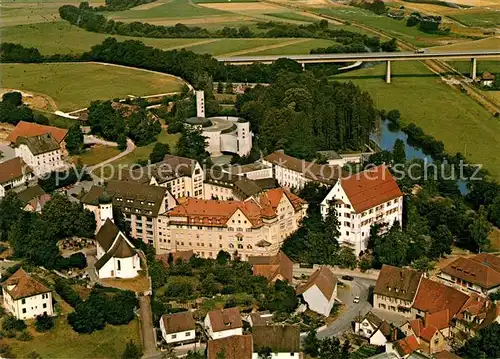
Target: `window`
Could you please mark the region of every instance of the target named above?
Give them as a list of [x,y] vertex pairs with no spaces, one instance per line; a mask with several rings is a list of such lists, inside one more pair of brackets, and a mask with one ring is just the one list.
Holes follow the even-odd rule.
[[176,339],[177,335],[176,334],[172,334],[171,337],[172,339]]
[[43,303],[43,308],[47,308],[47,304],[45,303]]
[[119,260],[117,260],[117,268],[118,266],[117,270],[120,271],[121,269],[121,261]]
[[26,312],[26,308],[23,308],[22,311],[23,314],[27,313]]
[[22,299],[21,304],[25,304],[26,302],[26,300],[24,299]]
[[185,335],[187,337],[189,337],[191,334],[191,332],[186,332]]

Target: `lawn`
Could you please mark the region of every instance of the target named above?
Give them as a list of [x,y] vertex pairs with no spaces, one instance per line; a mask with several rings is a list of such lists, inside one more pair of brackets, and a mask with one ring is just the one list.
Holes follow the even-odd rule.
[[31,91],[45,94],[54,100],[61,111],[68,111],[86,107],[92,100],[104,100],[118,97],[122,98],[128,95],[141,96],[179,91],[183,87],[183,82],[171,76],[145,71],[108,65],[89,63],[52,63],[48,64],[0,64],[0,69],[2,73],[2,85],[7,88],[20,89],[27,92]]
[[[38,24],[14,26],[2,29],[2,41],[17,43],[29,47],[35,47],[39,49],[42,54],[47,55],[57,54],[82,53],[90,50],[92,46],[102,43],[107,38],[111,36],[108,34],[102,34],[86,31],[70,24],[64,21],[58,21]],[[136,37],[113,35],[118,41],[133,40],[139,40],[147,45],[162,49],[172,48],[199,42],[208,39],[159,39]]]
[[[481,74],[486,71],[493,73],[500,73],[500,61],[495,61],[477,60],[477,75]],[[470,61],[452,61],[448,63],[464,74],[470,74],[471,66]]]
[[84,153],[74,157],[75,162],[79,161],[83,164],[88,166],[92,166],[102,162],[117,155],[122,152],[118,148],[102,145],[94,145],[90,148],[86,149]]
[[336,80],[352,81],[363,89],[369,92],[378,108],[386,110],[397,109],[401,112],[403,122],[408,123],[413,122],[422,127],[426,133],[444,142],[446,150],[451,153],[460,152],[465,153],[470,162],[483,164],[496,178],[500,178],[500,121],[494,117],[467,95],[443,83],[437,76],[432,73],[420,62],[395,62],[392,69],[393,75],[392,84],[386,84],[384,80],[385,66],[381,65],[335,76]]
[[246,53],[245,55],[282,55],[301,54],[305,54],[309,53],[311,49],[318,48],[322,48],[332,46],[336,44],[334,41],[322,39],[309,39],[308,41],[296,43],[277,48],[268,49],[260,51]]
[[56,318],[56,324],[55,328],[48,332],[43,334],[33,331],[34,339],[25,342],[12,339],[3,339],[11,348],[13,353],[18,357],[23,358],[27,358],[31,352],[36,352],[43,358],[75,358],[80,358],[84,359],[91,358],[119,358],[122,356],[126,343],[131,340],[140,345],[140,337],[138,320],[133,321],[127,325],[121,326],[106,325],[105,329],[101,331],[97,331],[91,334],[78,334],[70,327],[65,316],[61,316]]
[[[131,153],[121,158],[116,161],[111,163],[113,170],[109,166],[105,166],[101,169],[97,169],[94,174],[101,177],[108,178],[112,177],[115,178],[118,176],[118,170],[120,166],[123,169],[136,163],[140,160],[148,160],[151,153],[156,142],[142,147],[138,147]],[[176,145],[179,139],[180,134],[168,134],[166,130],[163,127],[161,132],[158,136],[158,142],[165,143],[169,145],[172,153],[175,153]]]

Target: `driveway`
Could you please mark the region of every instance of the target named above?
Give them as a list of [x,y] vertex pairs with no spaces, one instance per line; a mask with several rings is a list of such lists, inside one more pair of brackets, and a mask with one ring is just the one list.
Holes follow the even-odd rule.
[[156,342],[151,309],[150,300],[150,296],[139,296],[139,311],[141,326],[141,332],[142,344],[144,356],[148,357],[152,356],[156,356]]
[[[350,329],[356,316],[365,314],[372,309],[372,305],[368,302],[369,288],[370,286],[375,284],[375,280],[363,278],[355,277],[353,281],[343,281],[346,285],[346,287],[338,287],[338,298],[345,304],[345,308],[341,315],[332,323],[326,328],[318,332],[317,336],[321,339],[326,337],[339,336]],[[360,296],[360,303],[352,303],[355,296]]]
[[2,162],[6,161],[15,157],[15,150],[12,148],[7,144],[0,144],[0,151],[1,155],[0,162]]

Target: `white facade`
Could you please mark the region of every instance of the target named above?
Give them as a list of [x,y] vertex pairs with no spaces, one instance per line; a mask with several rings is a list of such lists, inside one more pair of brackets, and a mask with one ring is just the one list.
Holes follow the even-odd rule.
[[340,225],[340,235],[338,239],[339,243],[352,248],[355,254],[359,254],[362,251],[366,250],[371,226],[377,223],[387,223],[389,228],[397,221],[402,224],[403,201],[403,197],[398,197],[377,205],[360,213],[356,213],[347,195],[342,187],[342,181],[338,181],[330,191],[321,204],[321,213],[324,219],[328,215],[330,204],[333,200],[334,205]]
[[387,344],[387,339],[383,333],[378,328],[373,326],[366,318],[360,323],[355,321],[355,333],[368,339],[369,339],[370,344],[380,346]]
[[197,90],[196,93],[196,103],[197,113],[197,117],[204,118],[205,116],[205,112],[204,95],[204,91],[202,90]]
[[167,344],[172,344],[183,343],[189,341],[194,341],[196,338],[195,333],[195,329],[180,332],[174,333],[167,333],[162,319],[160,319],[160,328],[164,339]]
[[306,290],[302,295],[310,310],[325,316],[329,316],[334,304],[337,293],[337,289],[336,287],[330,299],[326,298],[322,291],[315,285]]
[[478,285],[461,279],[450,275],[446,273],[440,272],[438,275],[438,277],[443,284],[447,285],[466,293],[474,293],[482,295],[487,296],[500,290],[498,286],[490,289],[483,288]]
[[62,156],[60,148],[56,150],[43,153],[38,155],[34,155],[30,150],[26,144],[21,144],[15,148],[15,156],[22,158],[25,163],[32,168],[36,176],[38,176],[54,171],[64,168],[64,163],[62,160]]
[[207,334],[209,338],[214,340],[224,338],[235,335],[243,335],[243,329],[242,327],[225,330],[217,331],[213,331],[211,322],[208,314],[207,314],[204,320],[204,324]]
[[277,181],[279,185],[284,187],[291,188],[302,189],[305,185],[307,183],[311,181],[311,179],[305,177],[303,173],[298,171],[293,170],[284,166],[277,165],[277,164],[273,166],[273,164],[263,159],[263,164],[272,168],[273,168],[273,176]]
[[11,295],[4,290],[3,293],[3,304],[6,309],[17,318],[23,320],[35,318],[38,315],[42,315],[45,313],[50,316],[54,315],[52,304],[52,296],[51,292],[44,293],[36,295],[15,300],[11,296]]
[[[204,198],[204,188],[203,184],[204,176],[204,171],[198,162],[195,162],[195,165],[192,171],[192,176],[185,175],[162,182],[153,176],[149,184],[164,187],[166,187],[174,198],[177,199],[184,197]],[[168,204],[168,208],[172,208],[175,203],[171,201]],[[180,168],[175,169],[180,171]],[[184,165],[182,164],[178,166]]]
[[138,272],[140,269],[140,259],[137,253],[134,256],[125,258],[117,258],[113,257],[104,264],[98,271],[98,275],[100,279],[109,278],[133,278],[138,276]]

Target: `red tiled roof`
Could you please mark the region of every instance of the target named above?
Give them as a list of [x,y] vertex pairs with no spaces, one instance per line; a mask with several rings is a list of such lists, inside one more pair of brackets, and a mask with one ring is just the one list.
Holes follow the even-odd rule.
[[434,335],[438,330],[436,327],[431,326],[427,326],[421,330],[420,334],[420,338],[421,338],[427,342],[429,342],[433,339],[432,338]]
[[448,328],[450,325],[450,321],[452,318],[448,309],[444,309],[444,310],[430,314],[426,314],[425,319],[425,325],[427,326],[431,326],[437,328],[438,330],[442,330]]
[[242,328],[243,326],[241,315],[239,309],[235,307],[236,308],[228,308],[219,310],[215,310],[208,313],[209,318],[213,332],[217,332],[232,329]]
[[27,137],[42,135],[47,133],[51,133],[55,140],[59,143],[63,141],[67,134],[68,130],[52,126],[48,126],[24,121],[20,121],[11,133],[7,136],[6,140],[12,143],[16,142],[18,136]]
[[3,184],[22,177],[22,176],[33,172],[31,168],[19,157],[16,157],[9,160],[0,163],[0,184]]
[[456,277],[477,285],[483,288],[489,289],[500,286],[500,272],[496,271],[493,267],[477,260],[460,257],[441,270],[441,271],[451,276]]
[[165,315],[167,314],[162,315],[161,319],[163,322],[166,333],[169,334],[187,331],[195,330],[195,321],[191,312],[187,311],[185,312],[176,313]]
[[408,322],[414,333],[418,338],[420,335],[421,330],[423,329],[423,323],[421,319],[415,319]]
[[467,301],[468,295],[458,290],[435,281],[426,278],[422,278],[421,282],[416,295],[413,307],[424,312],[432,314],[447,309],[449,310],[449,320],[453,317]]
[[217,226],[224,226],[232,215],[239,210],[246,216],[254,228],[261,226],[263,222],[263,218],[273,218],[277,216],[276,212],[276,208],[283,195],[287,196],[297,211],[306,202],[285,190],[281,189],[273,189],[262,194],[257,201],[253,199],[246,201],[231,201],[209,200],[203,200],[192,198],[188,198],[180,202],[178,206],[166,213],[167,217],[187,217],[187,223],[192,225]]
[[297,287],[296,294],[302,294],[315,285],[316,285],[325,297],[329,300],[331,300],[333,294],[337,283],[337,279],[328,267],[321,267],[309,277],[308,281],[303,285]]
[[252,264],[253,275],[258,276],[263,276],[272,282],[279,274],[286,280],[291,283],[293,280],[293,262],[280,250],[276,256],[252,256],[248,258],[249,263]]
[[2,284],[3,290],[10,294],[13,299],[19,299],[49,292],[52,292],[46,286],[40,283],[27,274],[22,268],[20,268]]
[[345,178],[341,178],[340,183],[355,211],[359,213],[376,206],[403,195],[389,169],[384,164],[376,167]]
[[213,340],[208,340],[208,350],[207,348],[208,359],[217,359],[221,358],[228,359],[251,359],[253,350],[253,341],[252,335],[235,335],[229,337]]
[[471,258],[472,260],[492,268],[493,269],[498,272],[500,272],[500,257],[497,256],[489,253],[480,253]]
[[376,283],[374,290],[374,294],[382,295],[387,297],[396,298],[411,302],[415,298],[422,276],[422,272],[416,271],[412,269],[402,268],[387,265],[383,265]]
[[413,335],[407,337],[400,340],[395,343],[396,348],[400,354],[401,355],[407,355],[412,353],[419,348],[419,344],[416,337]]
[[461,359],[461,357],[460,357],[455,354],[448,351],[440,351],[442,352],[434,353],[433,356],[437,359]]

